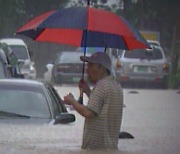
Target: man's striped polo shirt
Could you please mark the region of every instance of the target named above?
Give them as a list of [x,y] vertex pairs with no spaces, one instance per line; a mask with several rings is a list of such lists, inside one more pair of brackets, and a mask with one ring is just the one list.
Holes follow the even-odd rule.
[[123,101],[123,93],[122,88],[119,83],[117,83],[113,76],[107,76],[97,82],[97,83],[90,95],[89,101],[87,107],[89,109],[96,113],[96,116],[91,119],[85,119],[84,131],[82,148],[85,149],[117,149],[119,133],[122,119]]

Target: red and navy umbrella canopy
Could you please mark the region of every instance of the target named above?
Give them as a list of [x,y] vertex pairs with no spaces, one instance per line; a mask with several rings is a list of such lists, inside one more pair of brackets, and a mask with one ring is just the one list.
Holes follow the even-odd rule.
[[68,8],[57,10],[51,11],[43,14],[33,19],[20,28],[17,32],[17,34],[22,34],[27,36],[35,40],[35,41],[50,42],[70,45],[78,47],[97,47],[116,48],[130,50],[141,48],[145,48],[149,47],[146,41],[134,27],[130,25],[128,21],[121,17],[111,12],[105,10],[87,7],[71,7],[73,8]]

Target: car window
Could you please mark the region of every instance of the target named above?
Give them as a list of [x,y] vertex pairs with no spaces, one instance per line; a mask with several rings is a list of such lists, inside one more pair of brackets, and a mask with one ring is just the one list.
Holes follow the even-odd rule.
[[163,58],[162,51],[160,49],[156,48],[154,48],[154,50],[152,51],[154,51],[152,55],[152,59],[162,59]]
[[58,101],[51,88],[50,87],[46,85],[48,93],[50,97],[52,104],[52,106],[51,106],[53,109],[54,115],[56,116],[60,114],[61,113],[61,109],[59,105]]
[[[79,52],[75,51],[73,52],[63,52],[57,55],[59,57],[55,60],[55,64],[64,63],[84,63],[80,60],[80,56],[83,56],[83,52]],[[86,56],[90,56],[92,54],[87,53]]]
[[116,58],[120,58],[122,56],[123,50],[119,49],[118,50],[116,49],[112,49],[111,52],[113,57]]
[[63,63],[68,63],[66,62],[71,63],[81,63],[80,58],[80,56],[72,56],[74,57],[68,56],[63,56],[60,58],[60,62]]
[[52,88],[53,93],[55,96],[56,98],[57,96],[58,102],[59,104],[62,112],[67,112],[67,110],[62,100],[57,92],[55,88],[52,87],[51,90]]
[[25,59],[23,60],[28,59],[29,59],[27,51],[25,47],[24,46],[12,45],[10,46],[13,51],[19,60],[20,59]]
[[60,56],[59,61],[59,63],[82,63],[82,61],[80,60],[80,56],[78,53],[77,55],[75,54],[69,55],[71,54],[62,54],[64,55]]
[[9,85],[11,86],[6,86],[0,85],[0,110],[11,112],[19,114],[25,115],[36,118],[50,118],[50,114],[48,105],[47,100],[44,94],[44,93],[36,88],[30,87],[15,86]]
[[124,57],[128,58],[137,59],[151,59],[153,60],[162,59],[163,57],[161,50],[157,48],[155,48],[151,51],[145,50],[140,50],[126,51],[124,55]]
[[144,55],[144,50],[134,50],[132,51],[125,51],[124,57],[128,58],[132,58],[136,59],[139,58],[137,59],[142,58],[143,58],[145,54]]

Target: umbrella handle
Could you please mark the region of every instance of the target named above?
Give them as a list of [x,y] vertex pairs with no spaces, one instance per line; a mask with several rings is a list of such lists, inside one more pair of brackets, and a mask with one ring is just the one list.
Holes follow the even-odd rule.
[[83,104],[83,90],[84,89],[80,88],[80,95],[78,101],[80,104]]
[[[83,90],[84,89],[80,88],[80,95],[78,101],[80,104],[83,104]],[[82,79],[84,79],[85,67],[85,62],[83,62],[83,66]],[[84,54],[84,56],[85,56],[85,55]]]

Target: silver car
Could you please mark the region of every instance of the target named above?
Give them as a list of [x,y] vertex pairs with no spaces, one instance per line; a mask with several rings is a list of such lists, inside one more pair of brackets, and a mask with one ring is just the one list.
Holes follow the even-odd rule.
[[116,76],[117,78],[124,87],[129,87],[142,85],[140,86],[153,86],[151,85],[158,87],[167,87],[167,80],[169,73],[168,62],[166,58],[162,48],[157,46],[153,46],[152,49],[147,49],[128,51],[123,51],[119,60],[120,61],[119,65],[116,69]]
[[[83,70],[83,63],[80,59],[80,56],[83,56],[84,53],[83,52],[75,51],[65,51],[63,52],[62,52],[58,55],[56,60],[55,61],[52,71],[52,78],[53,82],[57,84],[61,84],[78,83],[81,78],[82,78]],[[84,73],[86,79],[87,76],[85,72],[85,74]],[[88,56],[89,56],[89,54],[85,54]]]
[[64,104],[57,92],[51,85],[37,81],[24,79],[1,79],[0,82],[0,123],[6,123],[29,124],[46,124],[50,125],[62,123],[64,124],[66,123],[70,123],[75,121],[75,116],[72,114],[68,113]]

